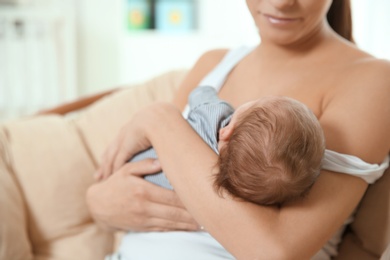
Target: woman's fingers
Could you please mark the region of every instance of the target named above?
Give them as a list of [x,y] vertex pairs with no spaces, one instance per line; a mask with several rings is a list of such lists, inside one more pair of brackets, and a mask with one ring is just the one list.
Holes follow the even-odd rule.
[[[163,188],[142,179],[145,185],[138,185],[132,189],[133,196],[141,201],[144,201],[144,204],[139,204],[139,211],[148,216],[146,227],[149,228],[164,230],[198,230],[199,228],[197,223],[186,209],[175,192],[169,189]],[[161,168],[157,160],[152,159],[148,159],[141,161],[127,164],[121,168],[122,174],[141,175],[152,174],[161,171]]]
[[114,158],[113,158],[111,162],[112,164],[112,172],[116,172],[118,170],[131,158],[132,154],[123,146],[121,146],[117,151]]
[[[199,226],[197,222],[193,218],[187,210],[183,208],[168,206],[164,204],[152,203],[148,208],[147,215],[152,216],[149,220],[148,225],[148,229],[154,229],[158,228],[162,230],[185,230],[192,231],[199,230]],[[159,217],[152,217],[157,216]]]
[[[177,195],[174,191],[161,187],[145,181],[146,184],[135,188],[134,192],[141,197],[145,196],[149,200],[157,203],[164,204],[175,207],[185,208]],[[161,167],[159,161],[155,159],[145,159],[145,160],[129,163],[123,166],[120,171],[123,174],[130,174],[136,176],[142,176],[156,173],[161,171]]]
[[119,134],[116,138],[114,142],[113,142],[108,146],[103,154],[101,161],[101,164],[98,170],[95,175],[95,178],[98,180],[105,179],[113,173],[113,164],[118,152],[121,147],[122,139],[123,139],[122,134]]
[[102,163],[100,167],[100,179],[104,179],[108,177],[112,172],[112,160],[115,156],[117,151],[116,152],[116,147],[114,147],[111,145],[107,150],[104,155],[102,161]]
[[145,231],[192,230],[198,230],[198,224],[187,211],[174,191],[163,188],[148,182],[138,176],[159,172],[162,168],[152,159],[125,164],[119,171],[109,177],[106,181],[97,183],[90,188],[87,193],[87,202],[90,210],[96,221],[108,227],[118,229],[138,231]]
[[173,206],[169,205],[175,200],[166,201],[163,199],[168,197],[163,195],[157,202],[150,200],[151,196],[149,191],[158,190],[165,190],[173,193],[173,191],[167,190],[150,183],[145,183],[145,189],[142,188],[133,190],[132,193],[135,202],[133,205],[133,216],[137,216],[133,220],[139,222],[139,224],[134,231],[162,231],[185,230],[192,231],[199,230],[199,225],[190,214],[183,206],[178,199]]
[[171,220],[156,218],[149,221],[149,225],[146,229],[146,231],[199,231],[200,227],[196,224],[188,223],[176,222]]
[[161,167],[158,161],[154,159],[150,158],[149,159],[145,159],[140,161],[128,163],[122,166],[118,172],[120,172],[123,174],[128,174],[136,176],[143,176],[145,175],[157,173],[161,171]]
[[[131,132],[129,128],[130,124],[124,126],[117,137],[116,137],[115,141],[110,144],[103,155],[101,165],[97,173],[97,177],[101,176],[102,178],[106,178],[118,170],[137,152],[147,147],[147,144],[141,142],[137,143],[137,140]],[[141,147],[145,145],[146,147]]]

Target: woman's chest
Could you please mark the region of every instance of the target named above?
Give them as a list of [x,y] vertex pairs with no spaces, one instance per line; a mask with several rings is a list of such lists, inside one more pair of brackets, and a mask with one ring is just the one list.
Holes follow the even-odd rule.
[[258,99],[265,96],[274,95],[287,96],[295,99],[305,104],[318,116],[321,114],[321,106],[324,96],[335,86],[334,79],[325,73],[309,71],[311,70],[298,72],[293,70],[282,73],[264,73],[260,72],[254,73],[238,73],[230,75],[227,79],[220,92],[219,96],[234,106],[235,108],[248,101]]

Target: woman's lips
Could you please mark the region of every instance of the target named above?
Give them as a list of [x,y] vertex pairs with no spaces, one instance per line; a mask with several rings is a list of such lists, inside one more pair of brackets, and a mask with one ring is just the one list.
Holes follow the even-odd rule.
[[266,14],[263,14],[266,19],[272,24],[277,25],[288,25],[296,22],[300,20],[299,18],[292,18],[278,17]]

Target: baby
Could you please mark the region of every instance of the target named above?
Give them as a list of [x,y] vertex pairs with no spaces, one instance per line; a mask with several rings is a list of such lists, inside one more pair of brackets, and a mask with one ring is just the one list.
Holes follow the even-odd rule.
[[[202,138],[220,156],[217,165],[219,169],[215,177],[214,186],[221,196],[230,195],[238,199],[264,205],[278,205],[304,196],[309,190],[315,181],[320,171],[320,167],[325,148],[325,142],[321,126],[312,112],[304,105],[290,98],[275,96],[266,97],[261,99],[243,104],[236,111],[226,102],[218,98],[215,88],[201,86],[192,91],[189,97],[189,110],[187,121]],[[183,232],[187,234],[184,238],[180,232],[170,232],[166,233],[156,232],[141,233],[137,234],[128,233],[123,239],[118,251],[105,259],[130,259],[128,255],[133,255],[135,250],[133,245],[142,240],[148,245],[154,241],[160,241],[152,245],[160,250],[166,246],[161,242],[168,238],[168,243],[174,241],[180,246],[182,239],[191,239],[195,245],[200,244],[205,245],[215,252],[230,259],[231,255],[211,236],[206,232]],[[153,175],[145,175],[145,179],[158,185],[171,189],[172,188],[164,174],[161,172]],[[134,156],[130,161],[136,161],[148,158],[157,158],[155,151],[151,148]]]
[[[305,195],[313,184],[319,174],[321,163],[325,148],[325,143],[322,129],[316,117],[306,106],[297,101],[287,97],[273,96],[265,97],[258,100],[246,103],[235,111],[228,103],[218,98],[215,88],[202,86],[193,90],[189,97],[189,110],[187,121],[202,138],[219,156],[217,166],[219,170],[215,177],[214,186],[221,196],[225,192],[235,197],[247,201],[263,205],[279,205]],[[145,179],[163,187],[173,189],[164,174],[160,173],[145,176]],[[155,151],[151,148],[134,156],[130,161],[137,161],[147,158],[157,158]]]

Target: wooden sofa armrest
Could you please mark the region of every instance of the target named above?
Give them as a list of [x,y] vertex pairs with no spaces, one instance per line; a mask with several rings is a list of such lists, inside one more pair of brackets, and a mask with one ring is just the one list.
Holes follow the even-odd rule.
[[37,114],[39,115],[52,114],[57,114],[62,115],[82,109],[93,103],[106,96],[114,92],[119,90],[121,88],[117,88],[108,91],[102,92],[92,95],[80,98],[74,101],[70,102],[51,108],[39,111]]

